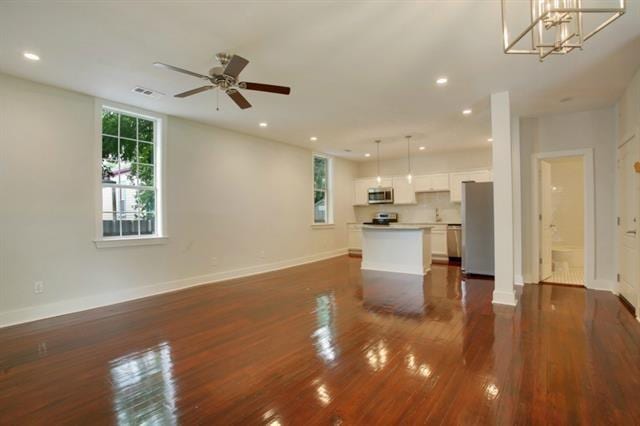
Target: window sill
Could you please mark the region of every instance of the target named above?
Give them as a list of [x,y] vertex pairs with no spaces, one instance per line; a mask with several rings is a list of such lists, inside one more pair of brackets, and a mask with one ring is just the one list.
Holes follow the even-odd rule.
[[97,248],[112,248],[117,247],[138,246],[157,245],[166,244],[168,241],[168,237],[152,236],[153,237],[130,238],[110,238],[93,240]]
[[335,224],[333,223],[328,223],[324,224],[311,224],[311,228],[314,229],[330,229],[335,227]]

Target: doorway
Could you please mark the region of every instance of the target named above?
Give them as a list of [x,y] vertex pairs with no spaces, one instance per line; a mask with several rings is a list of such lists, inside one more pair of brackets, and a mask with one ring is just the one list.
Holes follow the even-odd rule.
[[531,220],[532,238],[530,255],[531,275],[531,282],[551,282],[570,285],[583,285],[587,288],[600,288],[595,277],[595,190],[593,148],[532,154],[532,212]]
[[638,288],[640,276],[638,258],[640,258],[640,242],[638,234],[638,225],[640,205],[640,172],[637,168],[636,163],[640,157],[640,143],[636,134],[625,140],[618,148],[617,154],[618,206],[617,231],[618,251],[618,289],[620,296],[627,300],[638,313],[640,292]]
[[540,252],[539,271],[540,281],[549,283],[584,286],[584,246],[585,239],[584,224],[585,220],[584,207],[585,194],[584,181],[584,164],[582,156],[568,156],[556,158],[549,158],[541,160],[539,169],[540,211],[539,217],[540,225]]

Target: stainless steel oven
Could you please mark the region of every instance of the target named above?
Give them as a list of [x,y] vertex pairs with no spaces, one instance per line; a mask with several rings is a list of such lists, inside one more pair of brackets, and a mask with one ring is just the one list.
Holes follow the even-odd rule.
[[393,204],[393,187],[377,187],[368,189],[368,204]]

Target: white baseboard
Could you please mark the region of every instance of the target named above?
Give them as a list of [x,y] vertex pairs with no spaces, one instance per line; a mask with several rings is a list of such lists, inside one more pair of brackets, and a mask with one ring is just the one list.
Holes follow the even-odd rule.
[[514,280],[514,284],[519,286],[523,286],[525,282],[523,276],[521,275],[515,275]]
[[591,290],[608,291],[614,294],[618,294],[616,286],[614,282],[612,281],[600,279],[594,279],[589,285],[585,285],[586,288]]
[[167,282],[153,284],[110,293],[94,295],[42,305],[23,308],[0,313],[0,328],[33,321],[110,305],[202,285],[269,272],[301,265],[348,254],[347,248],[343,248],[303,257],[233,270],[181,279]]
[[515,296],[515,291],[509,291],[505,292],[493,291],[493,298],[492,303],[495,304],[505,305],[512,306],[517,306],[517,300]]

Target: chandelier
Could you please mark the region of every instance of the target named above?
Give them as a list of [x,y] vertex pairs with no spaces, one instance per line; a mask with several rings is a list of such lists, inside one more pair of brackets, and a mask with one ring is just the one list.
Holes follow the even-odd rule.
[[[511,41],[507,25],[507,0],[501,0],[504,49],[506,54],[533,54],[538,55],[541,62],[551,54],[566,54],[577,48],[582,49],[584,43],[625,13],[625,0],[615,0],[615,7],[586,7],[582,4],[589,0],[529,0],[528,5],[529,13],[528,26]],[[527,41],[526,35],[530,35],[530,47]],[[599,1],[597,5],[602,6],[603,1]],[[521,5],[525,2],[520,1],[515,3]],[[591,28],[585,31],[585,27]]]

